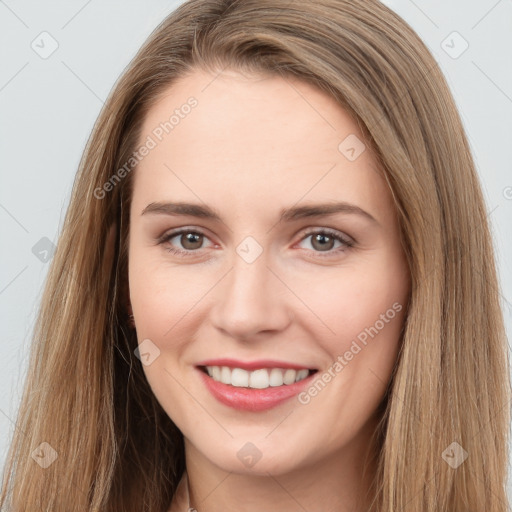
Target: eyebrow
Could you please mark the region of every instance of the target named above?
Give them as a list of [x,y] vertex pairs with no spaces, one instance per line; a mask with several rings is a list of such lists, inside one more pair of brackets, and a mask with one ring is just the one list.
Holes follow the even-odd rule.
[[[308,205],[285,208],[280,211],[279,222],[290,222],[304,218],[324,216],[329,216],[338,213],[353,214],[361,216],[379,225],[377,220],[369,213],[361,208],[353,204],[345,202],[331,202],[325,203]],[[175,216],[182,215],[186,215],[223,222],[219,213],[214,209],[209,206],[183,202],[154,202],[147,205],[140,215],[153,214],[159,214]]]

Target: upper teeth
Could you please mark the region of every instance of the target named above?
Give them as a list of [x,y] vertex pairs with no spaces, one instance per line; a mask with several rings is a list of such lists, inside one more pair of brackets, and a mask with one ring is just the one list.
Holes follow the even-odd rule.
[[250,372],[240,368],[236,368],[213,366],[205,366],[210,377],[219,382],[237,387],[247,387],[261,389],[278,386],[289,385],[304,379],[309,375],[309,369],[304,369],[299,370],[291,369],[282,369],[278,368],[268,369],[267,368],[259,369]]

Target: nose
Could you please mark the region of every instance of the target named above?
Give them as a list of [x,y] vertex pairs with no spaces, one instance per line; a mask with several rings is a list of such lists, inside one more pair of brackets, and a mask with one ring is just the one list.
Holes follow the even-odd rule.
[[248,263],[235,254],[232,267],[218,285],[214,304],[211,313],[212,324],[225,335],[242,340],[248,340],[262,333],[283,330],[289,325],[293,316],[292,310],[291,293],[286,286],[278,276],[275,270],[271,269],[264,253],[252,263]]

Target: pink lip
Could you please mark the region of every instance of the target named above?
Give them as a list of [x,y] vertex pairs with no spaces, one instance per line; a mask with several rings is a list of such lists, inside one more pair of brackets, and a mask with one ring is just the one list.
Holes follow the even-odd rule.
[[[266,410],[273,408],[285,401],[300,393],[304,388],[310,384],[316,373],[311,374],[306,378],[300,381],[290,385],[285,385],[260,389],[237,387],[229,385],[216,381],[203,371],[199,369],[197,369],[207,388],[216,399],[223,404],[236,409],[255,412]],[[279,365],[272,364],[272,367],[283,367],[281,362]],[[229,366],[225,363],[223,366]],[[222,366],[216,364],[214,366]]]
[[314,369],[314,368],[286,362],[274,360],[262,360],[246,362],[228,358],[223,358],[221,359],[215,359],[207,360],[197,363],[197,366],[224,366],[232,368],[240,368],[249,371],[264,368],[273,368],[294,369],[298,370],[303,369]]

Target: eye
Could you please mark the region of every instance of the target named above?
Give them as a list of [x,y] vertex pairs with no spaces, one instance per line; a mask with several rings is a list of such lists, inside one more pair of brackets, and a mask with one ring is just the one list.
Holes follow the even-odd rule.
[[[199,253],[207,236],[199,230],[186,228],[182,228],[166,234],[157,240],[159,244],[167,244],[166,250],[171,253],[183,256],[193,256],[195,251]],[[346,250],[354,245],[354,241],[334,230],[325,228],[309,231],[303,236],[301,243],[311,237],[310,245],[315,253],[327,253],[325,254],[318,254],[319,257],[328,257]],[[184,248],[175,248],[176,243],[180,244]],[[334,247],[337,241],[339,247]],[[309,249],[306,246],[301,248]],[[175,238],[176,242],[172,242]]]
[[[158,240],[159,244],[167,243],[172,246],[166,248],[166,250],[174,254],[177,254],[185,256],[191,256],[193,252],[200,252],[197,250],[202,249],[202,245],[207,236],[200,231],[183,228],[166,234]],[[172,239],[177,239],[177,242],[182,245],[183,249],[173,247],[174,243],[172,243]]]
[[[327,257],[337,253],[342,252],[354,246],[354,242],[349,238],[334,230],[324,228],[307,232],[301,242],[303,242],[312,236],[310,246],[313,248],[314,252],[326,253],[328,254],[319,254],[320,257]],[[335,249],[335,242],[339,242],[339,246]]]

